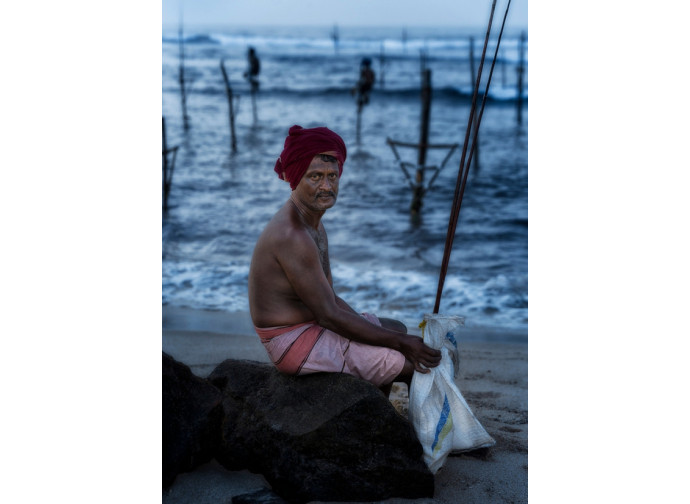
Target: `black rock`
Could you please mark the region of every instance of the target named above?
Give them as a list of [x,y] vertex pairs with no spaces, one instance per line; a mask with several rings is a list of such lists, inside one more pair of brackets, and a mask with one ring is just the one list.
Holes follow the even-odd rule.
[[289,502],[326,501],[370,501],[398,497],[410,498],[433,497],[434,479],[422,459],[422,448],[410,423],[398,414],[381,391],[366,381],[345,374],[323,373],[297,377],[283,375],[270,365],[248,361],[227,360],[220,364],[207,379],[223,393],[224,419],[221,440],[214,457],[225,467],[231,470],[247,469],[264,475],[274,491]]
[[169,487],[179,473],[187,472],[211,460],[220,439],[220,428],[222,420],[223,410],[221,403],[222,396],[218,389],[205,380],[192,374],[188,366],[175,360],[163,351],[162,372],[162,426],[163,488]]

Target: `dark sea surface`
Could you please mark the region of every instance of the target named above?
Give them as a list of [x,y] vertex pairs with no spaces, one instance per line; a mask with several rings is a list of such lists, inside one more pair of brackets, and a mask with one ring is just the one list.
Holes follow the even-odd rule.
[[[325,216],[336,292],[356,309],[400,319],[412,326],[433,310],[454,191],[471,103],[472,80],[468,44],[473,35],[475,66],[479,61],[486,29],[408,29],[403,40],[402,29],[340,28],[337,51],[330,36],[332,28],[244,28],[222,27],[186,27],[183,32],[189,130],[183,128],[179,80],[178,28],[162,31],[162,114],[165,119],[168,146],[178,146],[167,215],[163,219],[162,303],[167,305],[211,310],[247,311],[247,275],[254,244],[265,224],[289,196],[290,188],[272,170],[290,126],[326,126],[342,135],[348,150],[337,203]],[[464,316],[467,326],[496,328],[527,333],[528,315],[528,232],[527,43],[524,48],[522,123],[518,124],[516,106],[520,32],[506,27],[479,133],[479,164],[469,174],[441,304],[440,313]],[[418,143],[421,111],[420,74],[422,52],[432,76],[430,143],[459,145],[425,197],[419,221],[410,217],[412,191],[385,139]],[[370,57],[378,80],[361,120],[361,142],[356,138],[356,105],[350,91],[357,79],[361,58]],[[247,46],[253,46],[262,62],[255,122],[248,85],[244,78]],[[228,104],[219,63],[223,58],[235,94],[237,153],[231,152]],[[449,150],[435,149],[428,153],[427,164],[439,166]],[[416,149],[399,148],[402,159],[416,164]],[[488,74],[495,46],[495,35],[489,46],[483,76]]]

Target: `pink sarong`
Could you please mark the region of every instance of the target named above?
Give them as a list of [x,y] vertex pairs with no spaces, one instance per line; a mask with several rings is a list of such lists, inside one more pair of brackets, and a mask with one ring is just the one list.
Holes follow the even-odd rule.
[[[293,326],[284,326],[255,329],[276,368],[283,373],[294,375],[301,375],[318,372],[339,372],[353,375],[371,382],[377,386],[389,383],[401,372],[405,361],[403,354],[391,348],[369,345],[350,340],[311,321]],[[376,315],[364,313],[363,317],[373,324],[382,326]]]

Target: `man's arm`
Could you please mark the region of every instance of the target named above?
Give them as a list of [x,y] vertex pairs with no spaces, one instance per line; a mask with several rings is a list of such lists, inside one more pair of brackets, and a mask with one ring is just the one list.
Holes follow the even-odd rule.
[[276,251],[276,256],[293,288],[298,297],[313,314],[318,324],[349,339],[371,345],[388,347],[399,351],[414,364],[416,370],[420,372],[429,372],[424,367],[435,367],[440,361],[440,352],[424,344],[421,338],[396,332],[371,324],[357,313],[336,295],[322,268],[317,247],[313,240],[305,231],[296,229],[289,233],[289,238]]

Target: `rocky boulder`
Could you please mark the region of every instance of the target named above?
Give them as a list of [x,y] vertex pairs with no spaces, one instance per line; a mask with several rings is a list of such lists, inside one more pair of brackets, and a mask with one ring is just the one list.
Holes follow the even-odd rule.
[[221,403],[222,396],[218,389],[206,380],[193,375],[189,367],[163,352],[162,369],[162,426],[163,488],[171,485],[179,473],[190,471],[198,466],[211,460],[220,440],[220,428],[222,420],[223,410]]
[[229,470],[247,469],[264,475],[276,493],[289,502],[326,501],[370,501],[398,497],[410,498],[433,497],[434,479],[422,459],[422,448],[410,423],[397,413],[383,393],[369,383],[348,375],[322,373],[298,377],[284,376],[272,366],[250,361],[227,360],[220,364],[207,379],[222,392],[224,416],[216,459]]

